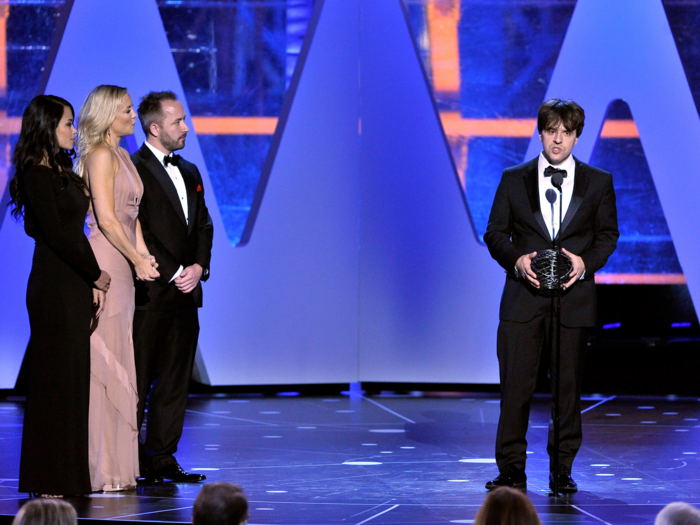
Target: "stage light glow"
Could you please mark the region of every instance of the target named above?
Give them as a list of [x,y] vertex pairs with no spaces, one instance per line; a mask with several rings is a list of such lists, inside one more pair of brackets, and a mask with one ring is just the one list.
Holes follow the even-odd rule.
[[602,328],[605,330],[610,329],[620,328],[621,327],[621,323],[617,322],[619,323],[616,323],[604,324]]

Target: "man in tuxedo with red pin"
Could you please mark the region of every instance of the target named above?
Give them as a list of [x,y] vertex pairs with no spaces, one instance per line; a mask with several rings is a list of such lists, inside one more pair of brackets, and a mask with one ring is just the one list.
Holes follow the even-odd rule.
[[147,247],[158,263],[159,278],[152,282],[136,282],[136,306],[133,331],[139,401],[137,422],[140,429],[148,406],[146,437],[139,442],[139,456],[142,482],[157,482],[167,480],[178,482],[197,482],[206,479],[204,475],[185,472],[174,457],[182,433],[189,385],[196,351],[199,332],[198,310],[202,305],[202,281],[208,280],[213,236],[213,226],[205,202],[201,175],[196,166],[173,152],[184,148],[188,130],[183,106],[171,91],[150,93],[141,100],[138,113],[147,141],[131,156],[143,183],[144,190],[139,210],[139,220]]

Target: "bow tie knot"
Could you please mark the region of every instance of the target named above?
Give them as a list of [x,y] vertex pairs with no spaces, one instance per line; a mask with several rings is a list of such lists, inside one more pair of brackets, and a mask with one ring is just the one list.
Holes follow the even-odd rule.
[[544,176],[546,177],[550,177],[554,174],[557,173],[561,173],[561,174],[565,179],[567,176],[567,172],[566,170],[554,168],[553,166],[549,166],[545,168],[544,172]]
[[181,159],[180,155],[175,154],[171,156],[165,156],[163,162],[164,166],[166,167],[170,164],[177,166],[179,165]]

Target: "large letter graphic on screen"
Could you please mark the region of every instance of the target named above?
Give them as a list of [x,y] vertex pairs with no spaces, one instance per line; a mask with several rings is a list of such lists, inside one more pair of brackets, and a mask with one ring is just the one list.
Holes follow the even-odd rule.
[[[191,133],[183,155],[199,166],[215,231],[211,278],[205,286],[200,343],[213,384],[244,383],[346,382],[357,379],[357,248],[359,241],[357,218],[358,191],[356,178],[358,153],[357,122],[359,103],[357,92],[357,48],[343,44],[357,41],[359,10],[353,2],[330,2],[328,25],[319,24],[328,41],[337,42],[310,54],[310,81],[301,83],[297,95],[304,102],[297,116],[295,105],[286,125],[293,138],[282,140],[251,243],[244,249],[233,249],[228,242],[195,134]],[[187,106],[155,1],[131,0],[75,1],[46,91],[62,95],[79,107],[89,90],[102,82],[127,86],[135,102],[149,90],[173,89]],[[17,288],[7,297],[19,318],[3,317],[0,333],[12,343],[4,346],[17,358],[7,366],[3,387],[13,386],[29,333],[23,301],[32,245],[17,226],[9,231],[26,246],[14,253],[14,270],[25,268],[24,275],[13,273]],[[328,81],[328,63],[336,68]],[[123,19],[125,26],[113,23]]]
[[[700,299],[700,267],[698,263],[697,234],[700,224],[700,209],[697,205],[697,197],[700,193],[700,150],[697,146],[700,136],[700,121],[661,0],[600,2],[595,0],[578,0],[546,97],[570,98],[580,103],[586,111],[586,127],[573,153],[585,161],[589,159],[609,103],[618,98],[626,101],[634,115],[639,134],[683,272],[696,308]],[[536,156],[541,148],[536,136],[530,142],[527,158]]]
[[[45,92],[62,96],[71,102],[77,111],[90,90],[100,84],[115,84],[127,87],[135,103],[149,91],[167,89],[175,91],[187,109],[187,105],[155,1],[129,0],[75,0],[57,53]],[[0,242],[7,257],[3,260],[3,273],[10,276],[3,299],[7,313],[0,318],[0,358],[4,365],[0,372],[0,388],[13,388],[29,335],[29,328],[24,301],[27,279],[31,265],[32,242],[15,222],[8,219],[0,232]],[[205,191],[210,188],[196,136],[191,132],[183,155],[199,166],[205,179]],[[139,141],[143,139],[143,134],[137,125],[135,132]],[[219,214],[214,205],[212,215]]]
[[474,383],[497,383],[496,340],[499,299],[504,280],[503,271],[473,233],[436,109],[399,0],[381,2],[365,0],[362,5],[362,175],[362,249],[360,255],[360,374],[363,381]]
[[1,306],[0,311],[0,378],[0,388],[5,389],[14,388],[29,338],[29,323],[25,300],[28,279],[31,267],[34,242],[24,232],[23,223],[17,223],[10,215],[10,208],[1,211],[6,215],[0,228],[0,275],[2,275],[2,291],[0,295]]
[[[2,128],[0,135],[0,147],[9,154],[9,148],[16,141],[20,128],[22,111],[34,95],[44,89],[46,79],[42,71],[49,69],[53,60],[51,51],[47,52],[46,47],[60,38],[71,2],[69,0],[62,5],[56,3],[3,5],[0,16],[5,18],[1,32],[5,48],[0,50],[5,55],[7,68],[5,80],[10,80],[0,105]],[[0,289],[0,388],[10,388],[14,386],[28,340],[29,326],[25,303],[26,287],[32,261],[33,242],[24,232],[22,223],[16,224],[5,205],[9,200],[6,176],[11,175],[10,154],[0,161],[0,273],[3,278]],[[44,29],[40,32],[34,31],[36,19],[41,19]]]
[[200,342],[212,384],[277,384],[357,381],[358,250],[359,242],[358,210],[359,206],[358,70],[359,0],[325,0],[269,178],[250,240],[245,247],[232,249],[223,235],[215,235],[211,280],[207,284],[201,316]]
[[[356,40],[358,8],[353,2],[327,2],[316,33],[335,43],[311,48],[257,218],[254,232],[247,247],[234,249],[228,241],[196,137],[191,133],[183,156],[198,165],[204,178],[204,187],[215,230],[210,279],[204,286],[204,306],[200,312],[200,346],[212,384],[343,382],[357,379],[357,248],[359,241],[357,218],[357,117],[359,104],[357,93],[357,50],[343,43]],[[174,89],[184,103],[183,93],[155,0],[107,1],[76,0],[48,88],[80,104],[89,90],[100,82],[127,85],[135,101],[149,90]],[[113,19],[128,21],[129,41],[116,34],[110,36]]]

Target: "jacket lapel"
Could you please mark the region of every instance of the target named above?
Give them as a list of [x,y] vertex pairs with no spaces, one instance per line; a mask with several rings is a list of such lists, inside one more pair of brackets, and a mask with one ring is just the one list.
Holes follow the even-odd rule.
[[529,200],[531,210],[535,218],[537,223],[540,227],[540,232],[546,240],[551,241],[551,237],[549,233],[542,215],[540,205],[538,177],[537,167],[538,165],[537,158],[527,164],[526,173],[524,179]]
[[[178,215],[184,224],[188,224],[187,223],[175,186],[167,172],[161,163],[157,159],[145,144],[140,148],[140,153],[146,167],[159,183],[162,187]],[[190,192],[188,188],[188,201]]]
[[196,178],[192,175],[188,169],[183,166],[182,161],[178,167],[185,183],[187,193],[188,209],[188,216],[189,220],[188,225],[188,233],[191,233],[195,222],[194,218],[195,218],[197,198],[196,193]]
[[585,195],[589,180],[584,166],[574,157],[575,163],[574,187],[572,197],[561,227],[561,232],[564,232],[567,226],[568,226],[578,210],[582,202]]

